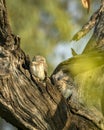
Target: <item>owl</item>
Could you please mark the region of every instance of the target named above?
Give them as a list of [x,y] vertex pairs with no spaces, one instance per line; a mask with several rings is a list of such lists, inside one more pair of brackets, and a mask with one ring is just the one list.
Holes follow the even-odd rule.
[[43,56],[37,55],[38,56],[34,56],[32,62],[30,64],[30,71],[33,77],[36,76],[34,77],[41,79],[39,80],[44,80],[46,78],[47,74],[47,65],[46,60]]
[[51,76],[51,80],[52,82],[58,89],[64,97],[66,99],[70,98],[73,93],[74,89],[72,88],[75,88],[74,85],[72,78],[61,70],[54,72]]

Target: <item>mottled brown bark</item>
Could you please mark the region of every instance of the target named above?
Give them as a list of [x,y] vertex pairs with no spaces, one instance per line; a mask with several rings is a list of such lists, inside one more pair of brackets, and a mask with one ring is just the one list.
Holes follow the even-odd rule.
[[15,126],[20,129],[27,130],[98,130],[103,128],[98,124],[96,124],[100,121],[93,121],[95,120],[95,116],[93,115],[83,107],[79,104],[73,101],[73,97],[66,101],[61,94],[57,89],[51,82],[51,81],[48,77],[44,82],[36,81],[32,78],[29,67],[30,61],[29,59],[21,49],[19,45],[20,44],[20,40],[18,36],[13,35],[8,22],[7,13],[5,2],[5,0],[0,0],[0,116]]

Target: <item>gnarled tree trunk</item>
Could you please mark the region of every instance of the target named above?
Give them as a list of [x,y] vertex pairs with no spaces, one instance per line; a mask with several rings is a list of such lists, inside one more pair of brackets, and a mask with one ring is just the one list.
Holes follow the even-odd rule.
[[14,35],[12,32],[8,21],[6,5],[5,0],[0,0],[0,116],[15,126],[20,129],[27,130],[84,130],[93,130],[104,129],[103,124],[99,119],[99,114],[97,118],[93,113],[89,111],[83,106],[71,98],[67,100],[63,97],[57,88],[51,82],[50,78],[48,78],[43,82],[39,81],[35,81],[32,77],[30,70],[29,65],[31,61],[29,59],[21,49],[19,45],[20,45],[20,38]]

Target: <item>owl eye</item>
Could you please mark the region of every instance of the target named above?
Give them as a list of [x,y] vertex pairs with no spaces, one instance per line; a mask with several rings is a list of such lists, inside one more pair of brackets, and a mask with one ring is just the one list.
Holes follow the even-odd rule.
[[89,12],[90,6],[90,0],[81,0],[82,2],[83,7],[87,9],[88,9]]

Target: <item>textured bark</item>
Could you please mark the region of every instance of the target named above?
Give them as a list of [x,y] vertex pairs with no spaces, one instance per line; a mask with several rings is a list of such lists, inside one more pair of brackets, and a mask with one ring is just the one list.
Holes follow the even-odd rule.
[[74,102],[73,98],[71,98],[67,101],[66,101],[56,87],[52,84],[50,79],[48,78],[43,82],[36,80],[33,79],[29,68],[30,61],[29,59],[21,49],[19,45],[20,45],[20,38],[14,35],[13,34],[10,28],[8,21],[7,12],[6,7],[5,0],[0,0],[0,116],[15,126],[20,129],[27,130],[96,130],[103,129],[101,122],[99,122],[99,116],[97,117],[87,110],[77,102]]

